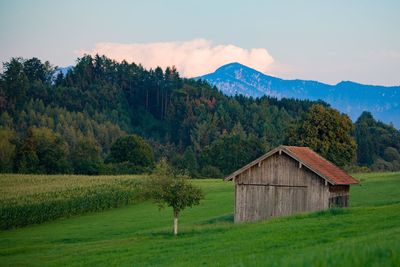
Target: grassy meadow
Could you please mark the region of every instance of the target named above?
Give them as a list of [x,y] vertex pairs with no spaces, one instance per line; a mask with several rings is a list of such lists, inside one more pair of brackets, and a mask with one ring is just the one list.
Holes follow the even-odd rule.
[[[307,213],[260,222],[243,224],[233,224],[233,183],[217,180],[196,180],[195,183],[202,187],[206,193],[206,198],[199,206],[183,211],[180,220],[180,233],[178,237],[172,236],[172,209],[159,210],[156,205],[148,202],[134,203],[115,209],[58,219],[53,221],[0,232],[0,266],[200,266],[400,266],[400,173],[355,174],[361,181],[363,185],[351,187],[350,207],[345,209],[333,209],[321,212]],[[5,190],[2,182],[2,195],[12,188]]]

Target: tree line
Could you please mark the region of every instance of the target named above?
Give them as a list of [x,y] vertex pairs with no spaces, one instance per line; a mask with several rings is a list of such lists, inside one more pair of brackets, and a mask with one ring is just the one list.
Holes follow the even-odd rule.
[[194,177],[220,177],[231,172],[276,146],[281,144],[309,146],[336,164],[349,167],[359,165],[374,170],[400,170],[400,133],[394,127],[375,120],[370,113],[364,112],[354,124],[347,116],[333,109],[323,102],[291,99],[278,99],[267,96],[255,99],[242,96],[228,97],[201,80],[182,79],[174,67],[163,69],[159,68],[147,70],[140,65],[114,61],[103,56],[86,56],[77,59],[76,64],[64,74],[51,65],[36,58],[26,59],[14,58],[4,64],[0,79],[0,172],[40,173],[82,173],[89,174],[136,173],[151,170],[160,158],[166,158],[175,170],[189,174]]

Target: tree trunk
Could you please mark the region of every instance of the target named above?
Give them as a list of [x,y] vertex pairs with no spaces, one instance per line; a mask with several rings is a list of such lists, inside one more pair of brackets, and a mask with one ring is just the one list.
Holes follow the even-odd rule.
[[178,233],[178,212],[175,212],[174,210],[174,226],[173,231],[174,229],[174,235],[176,236]]

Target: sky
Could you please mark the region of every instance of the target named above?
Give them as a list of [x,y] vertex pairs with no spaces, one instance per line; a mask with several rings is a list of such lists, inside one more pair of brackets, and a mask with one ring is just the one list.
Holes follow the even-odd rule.
[[74,64],[79,56],[86,54],[105,54],[113,59],[139,63],[148,68],[159,65],[163,67],[175,65],[184,77],[193,77],[212,72],[221,65],[232,62],[239,62],[267,74],[287,79],[299,79],[316,80],[331,84],[346,80],[368,84],[387,85],[400,85],[400,14],[400,1],[341,0],[263,1],[248,0],[244,1],[202,0],[162,1],[151,0],[141,1],[115,0],[111,1],[77,0],[60,1],[44,0],[0,0],[0,61],[5,62],[14,57],[36,57],[61,67]]

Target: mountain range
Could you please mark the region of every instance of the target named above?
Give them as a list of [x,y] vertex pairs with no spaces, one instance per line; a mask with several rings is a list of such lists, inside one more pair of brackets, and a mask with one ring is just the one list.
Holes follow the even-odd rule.
[[242,95],[255,98],[266,95],[278,98],[290,98],[316,100],[322,100],[328,103],[333,107],[344,113],[348,114],[353,121],[357,119],[363,111],[368,111],[372,113],[374,117],[384,122],[393,124],[396,128],[400,128],[400,86],[386,86],[366,85],[349,81],[343,81],[335,85],[331,85],[311,80],[287,80],[267,75],[244,65],[237,63],[231,63],[222,66],[212,73],[195,78],[204,80],[215,86],[222,92],[227,95]]

